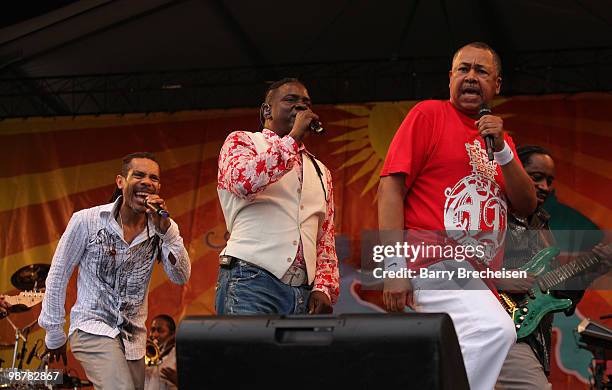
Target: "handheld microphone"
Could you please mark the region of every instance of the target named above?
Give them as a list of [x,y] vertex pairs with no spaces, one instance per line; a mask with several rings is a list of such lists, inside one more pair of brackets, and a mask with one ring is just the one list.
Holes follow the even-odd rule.
[[153,208],[157,214],[163,218],[169,218],[170,216],[169,212],[162,208],[160,205],[156,204],[149,204],[145,198],[145,206],[147,206]]
[[[494,139],[492,135],[485,135],[484,138],[488,158],[489,162],[494,160]],[[480,108],[478,112],[478,119],[485,115],[490,115],[492,112],[489,106],[485,103],[483,103]]]
[[37,349],[37,344],[38,346],[37,342],[33,347],[26,360],[26,364],[29,365],[34,357],[36,355],[36,357],[38,357],[36,354]]
[[318,134],[323,133],[324,131],[324,129],[319,121],[315,120],[312,120],[310,123],[309,128],[314,132]]

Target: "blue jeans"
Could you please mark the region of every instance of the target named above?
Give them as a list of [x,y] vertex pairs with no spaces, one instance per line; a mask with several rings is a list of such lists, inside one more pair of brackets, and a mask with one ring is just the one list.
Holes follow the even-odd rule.
[[292,287],[284,283],[264,269],[252,265],[240,260],[233,262],[232,268],[220,267],[216,291],[215,307],[218,315],[242,315],[275,314],[287,315],[292,314],[306,314],[311,287],[309,286]]

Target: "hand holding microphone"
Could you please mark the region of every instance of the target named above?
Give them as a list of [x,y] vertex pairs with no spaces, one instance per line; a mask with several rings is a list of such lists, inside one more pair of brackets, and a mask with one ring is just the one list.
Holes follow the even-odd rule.
[[319,120],[319,116],[309,109],[305,109],[297,112],[294,122],[293,127],[289,135],[294,138],[297,142],[301,142],[306,132],[310,131],[319,134],[324,131]]
[[161,234],[165,234],[171,225],[170,220],[170,214],[164,207],[164,201],[157,194],[149,195],[145,201],[145,207],[147,207],[147,212],[151,214],[154,223],[157,229]]
[[[494,151],[493,143],[494,145],[494,140],[492,135],[486,135],[482,138],[484,138],[488,160],[493,162],[494,158]],[[478,114],[479,119],[486,115],[491,115],[492,112],[490,108],[486,103],[483,103],[480,108]]]
[[486,103],[483,103],[480,108],[478,114],[479,119],[476,123],[477,128],[484,139],[489,162],[494,160],[494,152],[502,150],[504,146],[503,127],[503,120],[499,117],[491,115],[491,110]]
[[163,218],[169,218],[170,216],[169,212],[163,208],[160,204],[156,203],[150,203],[148,199],[145,199],[145,206],[154,210],[156,214]]

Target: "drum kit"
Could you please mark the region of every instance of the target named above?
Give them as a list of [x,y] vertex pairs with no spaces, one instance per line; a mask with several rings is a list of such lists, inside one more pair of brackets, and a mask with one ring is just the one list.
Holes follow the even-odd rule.
[[[11,284],[17,289],[23,291],[17,295],[4,297],[11,306],[8,312],[12,314],[22,313],[41,303],[44,297],[45,281],[50,268],[50,264],[31,264],[18,269],[11,277]],[[48,356],[44,356],[44,344],[43,340],[37,340],[28,351],[28,336],[33,327],[37,325],[37,318],[22,328],[16,326],[7,313],[6,319],[15,332],[15,343],[0,343],[0,350],[13,350],[12,364],[10,368],[21,370],[26,365],[30,365],[34,357],[40,360],[40,364],[36,370],[44,370],[48,368]],[[74,389],[92,386],[91,382],[70,376],[64,372],[62,384],[46,385],[17,385],[13,384],[8,387],[0,384],[0,389],[6,388],[17,389],[58,389],[63,388]],[[0,358],[0,369],[4,362]]]

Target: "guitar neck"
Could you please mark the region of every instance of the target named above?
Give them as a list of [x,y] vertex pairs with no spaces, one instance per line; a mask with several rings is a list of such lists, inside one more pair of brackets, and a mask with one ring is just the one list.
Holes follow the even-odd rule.
[[549,272],[538,278],[539,283],[543,289],[547,290],[573,277],[583,271],[599,263],[601,259],[596,255],[592,252],[580,256],[574,260]]
[[21,303],[19,297],[20,296],[5,296],[4,299],[7,302],[11,305],[17,305]]

